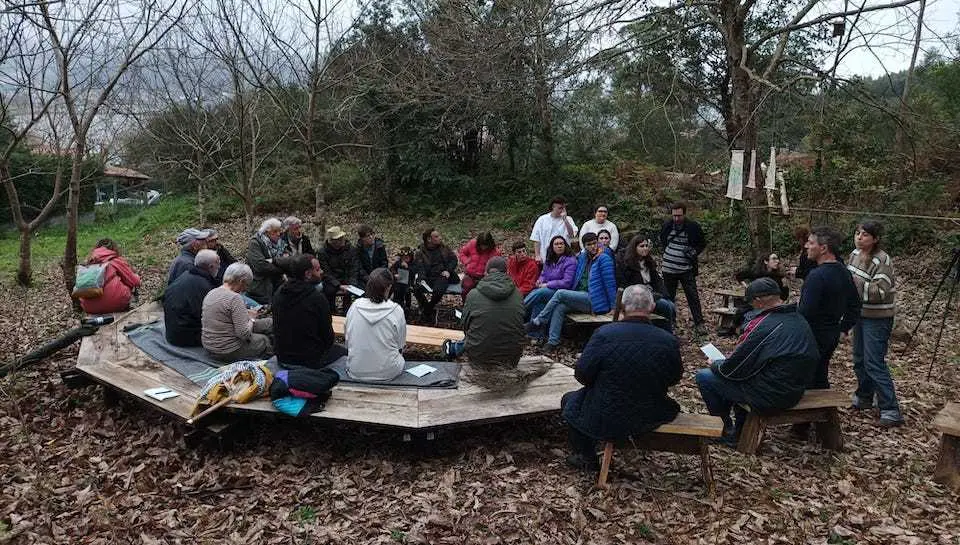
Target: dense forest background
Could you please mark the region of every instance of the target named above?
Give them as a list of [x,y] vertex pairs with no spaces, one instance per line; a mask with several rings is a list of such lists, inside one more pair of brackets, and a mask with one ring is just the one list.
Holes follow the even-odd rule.
[[[788,218],[767,211],[764,191],[750,192],[735,206],[723,198],[731,149],[757,149],[761,161],[773,146],[780,150],[790,200],[794,207],[939,216],[955,213],[960,203],[960,44],[946,37],[936,51],[921,50],[910,32],[896,38],[916,60],[904,71],[873,78],[840,78],[837,69],[865,31],[862,23],[875,12],[908,8],[897,15],[916,27],[925,2],[872,3],[835,12],[813,13],[814,2],[724,0],[707,4],[537,0],[517,1],[404,0],[361,3],[346,17],[321,3],[268,5],[240,0],[219,0],[197,4],[146,2],[156,14],[112,44],[124,55],[98,64],[55,55],[48,66],[59,69],[44,118],[24,96],[25,68],[6,62],[0,144],[7,144],[2,219],[23,227],[53,200],[53,211],[96,181],[95,164],[117,163],[143,171],[167,191],[196,196],[201,223],[242,216],[250,228],[256,214],[298,210],[322,230],[328,211],[360,209],[425,217],[515,210],[516,228],[531,220],[552,194],[566,195],[575,217],[586,218],[598,202],[610,204],[613,218],[631,230],[651,229],[672,199],[689,200],[716,240],[746,250],[784,245],[794,224],[828,222],[847,229],[858,216],[802,211]],[[888,244],[897,249],[919,244],[958,243],[950,222],[890,217]],[[38,25],[32,38],[39,44],[70,33],[68,24],[45,24],[42,15],[58,8],[44,2],[4,12],[6,20]],[[108,42],[83,39],[109,27],[99,19],[71,42],[79,54],[99,51]],[[68,96],[94,119],[123,119],[121,124],[73,123]],[[38,153],[26,125],[45,142],[56,136],[60,153]],[[62,100],[66,130],[44,120],[55,116]]]

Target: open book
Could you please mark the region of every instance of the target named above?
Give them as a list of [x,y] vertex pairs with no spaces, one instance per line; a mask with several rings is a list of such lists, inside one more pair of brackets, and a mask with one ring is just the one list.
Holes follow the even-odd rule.
[[365,290],[355,286],[351,285],[346,285],[345,290],[356,297],[361,297],[365,294]]

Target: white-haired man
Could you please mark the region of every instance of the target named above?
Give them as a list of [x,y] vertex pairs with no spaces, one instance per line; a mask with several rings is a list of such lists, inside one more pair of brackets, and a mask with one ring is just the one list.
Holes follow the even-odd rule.
[[274,293],[283,281],[283,270],[276,261],[287,255],[287,248],[282,238],[283,227],[281,221],[276,218],[268,218],[261,225],[257,232],[250,238],[246,256],[246,262],[251,268],[253,275],[253,279],[246,294],[260,304],[270,304]]
[[190,268],[174,280],[166,289],[163,296],[165,335],[167,341],[176,346],[201,346],[202,314],[203,301],[208,292],[215,287],[215,278],[220,266],[220,258],[214,250],[202,249],[197,254]]
[[289,216],[282,221],[283,233],[282,240],[290,255],[294,255],[307,254],[314,255],[315,251],[308,236],[302,231],[302,220],[294,216]]
[[241,295],[254,277],[250,267],[242,263],[234,263],[227,267],[223,279],[223,284],[207,293],[202,303],[202,345],[215,359],[226,362],[266,359],[273,354],[272,342],[268,336],[272,329],[272,320],[268,318],[257,318],[256,310],[248,310]]
[[598,470],[599,466],[596,454],[597,441],[617,441],[648,432],[675,418],[681,407],[667,395],[669,388],[680,380],[683,371],[678,338],[650,323],[649,317],[655,305],[652,293],[646,286],[633,285],[626,288],[622,297],[623,312],[621,321],[605,325],[596,330],[585,347],[575,367],[575,377],[585,387],[564,395],[561,401],[562,415],[568,426],[570,446],[573,452],[566,462],[582,470]]

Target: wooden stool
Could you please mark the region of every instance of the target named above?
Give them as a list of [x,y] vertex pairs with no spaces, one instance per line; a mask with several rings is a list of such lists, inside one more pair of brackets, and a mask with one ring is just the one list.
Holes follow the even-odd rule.
[[[645,450],[662,451],[684,454],[699,454],[701,458],[701,473],[709,494],[713,497],[715,489],[709,455],[709,439],[722,436],[723,421],[718,417],[708,415],[681,413],[672,422],[662,425],[652,432],[631,439],[630,442],[637,448]],[[608,488],[607,481],[614,450],[614,442],[606,442],[605,444],[597,486],[601,488]]]
[[807,390],[799,402],[792,408],[762,415],[745,406],[750,411],[741,433],[737,448],[741,453],[754,454],[759,449],[766,427],[776,425],[806,423],[815,423],[817,435],[825,448],[840,451],[843,447],[842,433],[837,409],[848,402],[847,396],[842,392],[830,389]]
[[950,402],[935,417],[933,424],[942,434],[938,461],[934,471],[934,481],[944,485],[956,493],[960,493],[960,403]]

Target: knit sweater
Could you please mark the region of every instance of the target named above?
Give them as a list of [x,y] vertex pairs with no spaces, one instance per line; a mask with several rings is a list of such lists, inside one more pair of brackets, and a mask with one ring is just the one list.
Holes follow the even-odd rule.
[[851,274],[861,301],[861,316],[865,318],[889,318],[895,315],[895,297],[896,293],[894,272],[891,258],[886,252],[879,250],[872,254],[865,254],[856,248],[849,256],[847,267]]
[[219,286],[208,293],[203,299],[202,314],[202,328],[201,337],[202,345],[209,351],[216,354],[228,354],[241,348],[243,342],[251,337],[253,322],[240,295],[225,286]]

